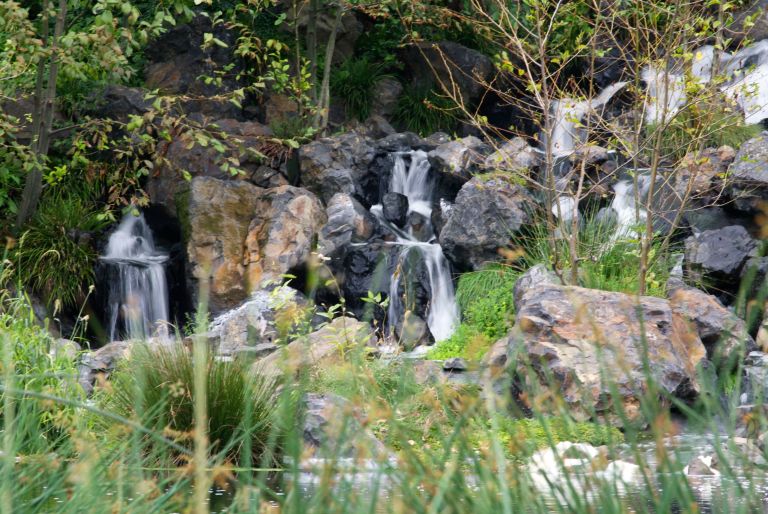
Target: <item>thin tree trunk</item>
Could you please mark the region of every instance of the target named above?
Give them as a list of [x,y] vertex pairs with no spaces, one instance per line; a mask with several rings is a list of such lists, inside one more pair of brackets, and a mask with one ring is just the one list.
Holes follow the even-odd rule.
[[313,102],[317,103],[318,98],[317,85],[317,21],[320,11],[320,7],[321,0],[309,0],[309,6],[306,41],[307,53],[310,69],[311,97]]
[[[34,148],[34,159],[33,168],[27,175],[20,208],[18,213],[16,226],[19,230],[23,225],[35,212],[42,190],[42,179],[44,164],[49,148],[56,97],[56,87],[59,64],[58,53],[58,44],[64,29],[67,12],[67,0],[59,0],[59,5],[55,23],[54,34],[51,44],[51,54],[47,86],[44,93],[40,92],[44,97],[44,101],[40,101],[38,96],[35,101],[35,108],[40,110],[40,122],[36,122],[39,131]],[[42,83],[37,85],[42,90]],[[47,25],[47,20],[44,24],[44,30]]]
[[325,59],[322,83],[320,93],[320,99],[318,105],[318,111],[315,125],[318,130],[323,130],[327,127],[329,114],[330,102],[330,79],[332,59],[333,57],[336,37],[343,13],[343,7],[339,5],[329,39],[326,46]]

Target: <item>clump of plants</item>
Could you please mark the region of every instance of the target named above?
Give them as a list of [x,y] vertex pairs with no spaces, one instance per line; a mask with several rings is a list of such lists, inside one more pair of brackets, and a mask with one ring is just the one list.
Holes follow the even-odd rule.
[[452,100],[440,94],[435,90],[427,86],[415,85],[405,87],[398,100],[393,116],[394,121],[408,130],[426,136],[442,130],[451,133],[456,123],[452,110],[455,106]]
[[[170,347],[134,346],[131,355],[111,378],[109,387],[99,392],[101,408],[125,418],[138,420],[145,426],[168,435],[183,447],[192,449],[195,416],[194,355],[181,345]],[[205,399],[208,422],[208,437],[212,455],[220,455],[235,463],[246,457],[253,462],[272,462],[277,456],[277,445],[273,436],[278,424],[273,413],[277,387],[273,380],[250,372],[248,367],[239,361],[223,362],[208,354],[205,363]]]
[[380,63],[369,61],[366,57],[356,59],[351,58],[343,62],[332,74],[330,78],[330,89],[332,94],[343,102],[347,116],[351,116],[360,121],[364,121],[369,117],[374,98],[374,89],[377,83],[384,78],[389,76],[384,70],[384,66]]
[[52,303],[58,300],[63,307],[75,307],[83,301],[89,286],[94,285],[95,275],[94,269],[98,255],[95,246],[95,241],[112,220],[95,202],[93,192],[86,188],[70,188],[65,192],[53,192],[43,198],[36,213],[27,225],[11,255],[17,277],[22,286],[42,296]]

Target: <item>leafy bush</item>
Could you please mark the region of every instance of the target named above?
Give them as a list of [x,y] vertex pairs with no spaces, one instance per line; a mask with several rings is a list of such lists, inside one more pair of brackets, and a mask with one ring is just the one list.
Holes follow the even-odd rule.
[[94,267],[98,256],[94,246],[97,236],[110,222],[110,218],[98,210],[93,193],[86,188],[69,187],[66,193],[54,193],[46,196],[42,199],[35,215],[24,231],[12,255],[18,279],[23,286],[51,301],[60,300],[63,306],[73,307],[84,299],[84,292],[95,280]]
[[[131,356],[111,378],[111,387],[101,392],[100,402],[104,409],[129,419],[139,419],[143,425],[159,431],[171,432],[182,446],[192,448],[194,423],[194,361],[192,353],[181,346],[152,348],[145,346],[137,346],[132,349]],[[239,462],[245,446],[250,448],[252,458],[257,462],[265,456],[274,459],[275,455],[271,455],[270,435],[275,427],[275,419],[272,415],[276,390],[275,382],[260,375],[250,373],[247,367],[239,362],[224,362],[209,354],[206,364],[206,401],[208,421],[208,435],[212,451],[224,455],[233,461]]]
[[365,121],[369,116],[373,101],[374,89],[378,81],[388,76],[384,71],[383,64],[372,62],[364,57],[359,59],[349,59],[342,63],[332,74],[330,78],[331,93],[343,101],[348,116],[353,116],[360,121]]
[[437,91],[424,86],[412,85],[405,87],[399,98],[393,116],[394,121],[406,129],[417,133],[423,136],[427,136],[438,131],[452,132],[456,122],[450,111],[455,106],[450,99],[440,95]]
[[460,357],[469,360],[475,361],[480,359],[485,353],[493,342],[493,339],[483,333],[476,327],[466,323],[462,323],[457,328],[453,335],[448,339],[438,342],[427,354],[427,359],[443,360],[456,357]]
[[594,446],[615,445],[624,442],[624,436],[616,427],[589,422],[576,422],[566,417],[548,417],[515,419],[504,417],[499,419],[499,438],[512,456],[529,454],[538,449],[550,447],[560,442],[588,443]]
[[519,275],[519,271],[507,265],[496,264],[477,271],[466,273],[459,278],[457,286],[456,297],[464,317],[465,321],[493,340],[503,336],[511,325],[511,318],[514,312],[513,291],[515,283]]

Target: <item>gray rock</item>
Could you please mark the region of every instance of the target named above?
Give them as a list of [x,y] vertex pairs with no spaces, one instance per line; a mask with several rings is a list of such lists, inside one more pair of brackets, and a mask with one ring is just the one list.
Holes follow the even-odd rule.
[[447,371],[456,372],[462,372],[468,370],[468,364],[464,359],[460,358],[451,358],[444,361],[443,366],[443,370]]
[[374,99],[372,104],[371,111],[374,114],[385,118],[389,117],[393,113],[403,89],[402,85],[397,79],[390,77],[385,77],[377,82],[374,87],[373,94]]
[[[768,38],[768,0],[749,0],[743,7],[739,8],[734,11],[734,21],[726,29],[727,37],[732,38],[737,42],[741,41],[746,37],[753,41],[759,41]],[[745,28],[745,22],[748,18],[752,18],[752,23],[749,28]]]
[[470,136],[442,144],[428,153],[429,160],[433,170],[437,173],[443,175],[443,179],[459,183],[463,183],[467,181],[476,173],[483,169],[485,154],[489,151],[489,147],[475,136]]
[[243,360],[247,362],[251,362],[268,355],[278,350],[279,346],[273,343],[261,343],[254,346],[241,346],[232,351],[232,356],[238,360]]
[[318,247],[321,254],[331,257],[342,256],[350,243],[356,243],[367,241],[374,233],[378,225],[376,218],[350,195],[343,193],[336,193],[329,202],[326,211],[328,221],[321,229]]
[[757,251],[757,243],[742,226],[730,226],[719,229],[705,231],[696,236],[689,237],[685,242],[685,262],[692,274],[696,277],[706,277],[720,280],[731,281],[731,286],[736,285],[743,265]]
[[382,199],[382,205],[384,218],[388,221],[400,227],[404,226],[407,218],[409,205],[408,204],[408,198],[402,194],[394,192],[389,192],[384,195]]
[[508,171],[525,169],[532,170],[541,164],[541,154],[532,148],[522,137],[517,137],[505,142],[500,148],[486,158],[484,162],[484,168],[489,171],[500,170]]
[[532,198],[523,187],[511,182],[510,178],[499,174],[488,177],[475,177],[464,185],[458,194],[447,221],[440,234],[439,241],[449,259],[460,269],[479,269],[484,263],[502,260],[499,250],[509,247],[513,235],[523,226],[531,221],[531,212],[535,205]]
[[759,212],[762,205],[768,198],[768,135],[764,134],[744,143],[740,148],[733,163],[729,169],[729,175],[730,195],[733,199],[733,203],[736,208],[746,212],[755,213]]
[[429,344],[430,338],[430,332],[427,324],[422,318],[410,311],[406,311],[403,316],[396,326],[396,335],[401,346],[409,351],[417,346]]
[[694,457],[684,469],[684,473],[688,476],[719,476],[720,472],[716,469],[718,468],[717,461],[717,455],[714,454],[710,456],[705,456],[701,455]]
[[100,375],[106,379],[116,367],[119,361],[127,357],[129,354],[132,341],[114,341],[95,351],[84,353],[78,365],[78,382],[88,396],[92,393],[98,376]]
[[519,277],[515,283],[513,291],[514,301],[516,308],[520,303],[524,294],[530,290],[547,285],[556,285],[562,283],[555,273],[547,269],[545,265],[541,264],[537,264],[529,269]]

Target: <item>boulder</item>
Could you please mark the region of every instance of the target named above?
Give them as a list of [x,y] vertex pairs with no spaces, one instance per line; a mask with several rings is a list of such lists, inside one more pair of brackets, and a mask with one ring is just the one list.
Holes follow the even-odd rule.
[[254,364],[254,371],[271,376],[281,376],[285,373],[294,374],[307,369],[315,368],[319,366],[328,366],[341,362],[344,358],[344,354],[355,347],[359,348],[377,344],[376,337],[370,324],[347,317],[339,317],[320,329],[305,336],[299,337],[276,352],[271,354]]
[[350,243],[358,243],[366,241],[374,235],[378,225],[377,219],[356,200],[350,195],[343,193],[337,193],[330,200],[326,209],[327,223],[321,228],[318,248],[320,253],[329,257],[338,257],[344,253]]
[[556,274],[548,269],[542,264],[537,264],[529,269],[516,280],[513,290],[514,305],[517,309],[524,295],[529,291],[542,286],[551,285],[557,285],[562,283]]
[[95,351],[83,353],[78,366],[78,382],[88,396],[91,394],[99,377],[106,379],[116,367],[119,361],[129,356],[132,341],[114,341]]
[[758,244],[749,234],[744,227],[736,225],[714,230],[708,230],[687,238],[685,242],[685,261],[689,271],[690,277],[697,280],[708,279],[715,282],[715,286],[722,285],[726,290],[735,291],[738,287],[738,281],[742,268],[746,261],[756,253]]
[[400,344],[407,352],[418,346],[424,344],[429,344],[430,340],[430,332],[427,323],[419,316],[408,310],[404,314],[397,324],[396,329],[396,336]]
[[494,152],[487,157],[484,162],[484,168],[488,171],[500,170],[511,171],[525,169],[532,170],[540,165],[542,155],[527,143],[526,140],[520,137],[516,137],[505,142]]
[[768,199],[768,135],[764,134],[744,143],[740,148],[733,163],[729,169],[729,191],[735,207],[740,210],[752,213],[760,212],[761,205]]
[[612,401],[620,402],[630,420],[642,422],[639,406],[640,398],[648,392],[645,361],[657,387],[667,393],[689,401],[700,392],[696,377],[697,366],[706,358],[706,349],[697,335],[665,299],[586,289],[573,286],[542,285],[530,289],[523,295],[517,306],[516,328],[507,339],[509,360],[515,374],[516,389],[526,392],[525,399],[534,400],[538,388],[558,393],[555,405],[561,398],[576,419],[587,419],[595,415],[615,424],[620,423],[611,401],[613,382],[619,396]]
[[441,175],[441,180],[461,185],[469,180],[475,174],[483,169],[486,154],[488,153],[489,147],[479,139],[473,136],[469,136],[442,144],[428,153],[430,163],[433,171]]
[[456,201],[438,238],[447,256],[458,269],[479,269],[485,262],[502,260],[498,250],[508,247],[515,232],[531,221],[531,212],[534,207],[533,199],[523,187],[512,183],[510,177],[498,174],[485,177],[475,177],[464,185],[456,197]]
[[310,318],[311,314],[307,300],[298,291],[286,286],[281,286],[275,288],[256,291],[243,303],[236,308],[222,314],[213,320],[205,337],[218,354],[224,356],[232,356],[250,352],[255,356],[259,354],[267,354],[276,348],[275,343],[285,340],[291,331]]
[[247,282],[248,273],[244,261],[244,248],[250,225],[259,205],[263,190],[251,184],[240,181],[227,181],[206,177],[196,177],[191,182],[190,189],[180,208],[182,225],[187,246],[191,291],[197,291],[197,283],[210,279],[209,307],[214,315],[236,307],[255,289],[257,284]]
[[131,87],[115,84],[110,84],[103,89],[93,100],[91,104],[87,108],[87,113],[99,117],[119,121],[125,123],[129,121],[131,115],[137,116],[141,116],[152,110],[152,101],[145,98],[148,92],[142,88]]
[[283,275],[307,263],[320,230],[326,222],[326,211],[315,195],[304,189],[291,186],[281,186],[273,189],[262,190],[256,203],[256,208],[248,227],[243,264],[246,269],[245,280],[252,288],[265,282],[277,280]]
[[378,183],[375,176],[369,174],[368,168],[374,157],[375,151],[369,139],[354,132],[349,132],[330,138],[322,138],[302,146],[299,150],[299,160],[302,184],[311,191],[316,194],[327,204],[336,193],[344,193],[364,198],[366,189],[374,190],[378,196]]
[[393,223],[399,227],[403,227],[405,225],[408,213],[408,198],[402,194],[394,192],[389,192],[384,195],[382,199],[382,209],[384,218],[391,223]]
[[459,96],[465,103],[470,104],[476,102],[486,90],[485,84],[491,77],[494,72],[494,66],[490,58],[481,53],[454,42],[444,41],[436,43],[423,41],[415,43],[406,47],[403,52],[403,60],[407,70],[413,78],[414,82],[423,85],[429,85]]
[[700,152],[690,152],[681,161],[674,175],[675,179],[674,189],[681,201],[687,199],[687,207],[700,207],[711,206],[717,203],[723,194],[724,183],[724,177],[736,154],[734,149],[729,146],[723,146],[719,148],[707,148]]
[[677,280],[668,285],[668,297],[673,311],[691,324],[691,329],[696,332],[707,350],[707,358],[715,363],[733,365],[738,362],[749,352],[755,349],[755,343],[747,330],[745,322],[728,309],[715,297],[695,288],[685,286],[681,281]]
[[387,118],[391,116],[394,111],[400,96],[403,90],[403,85],[396,79],[392,77],[384,77],[374,84],[373,95],[373,101],[371,109],[371,114]]

